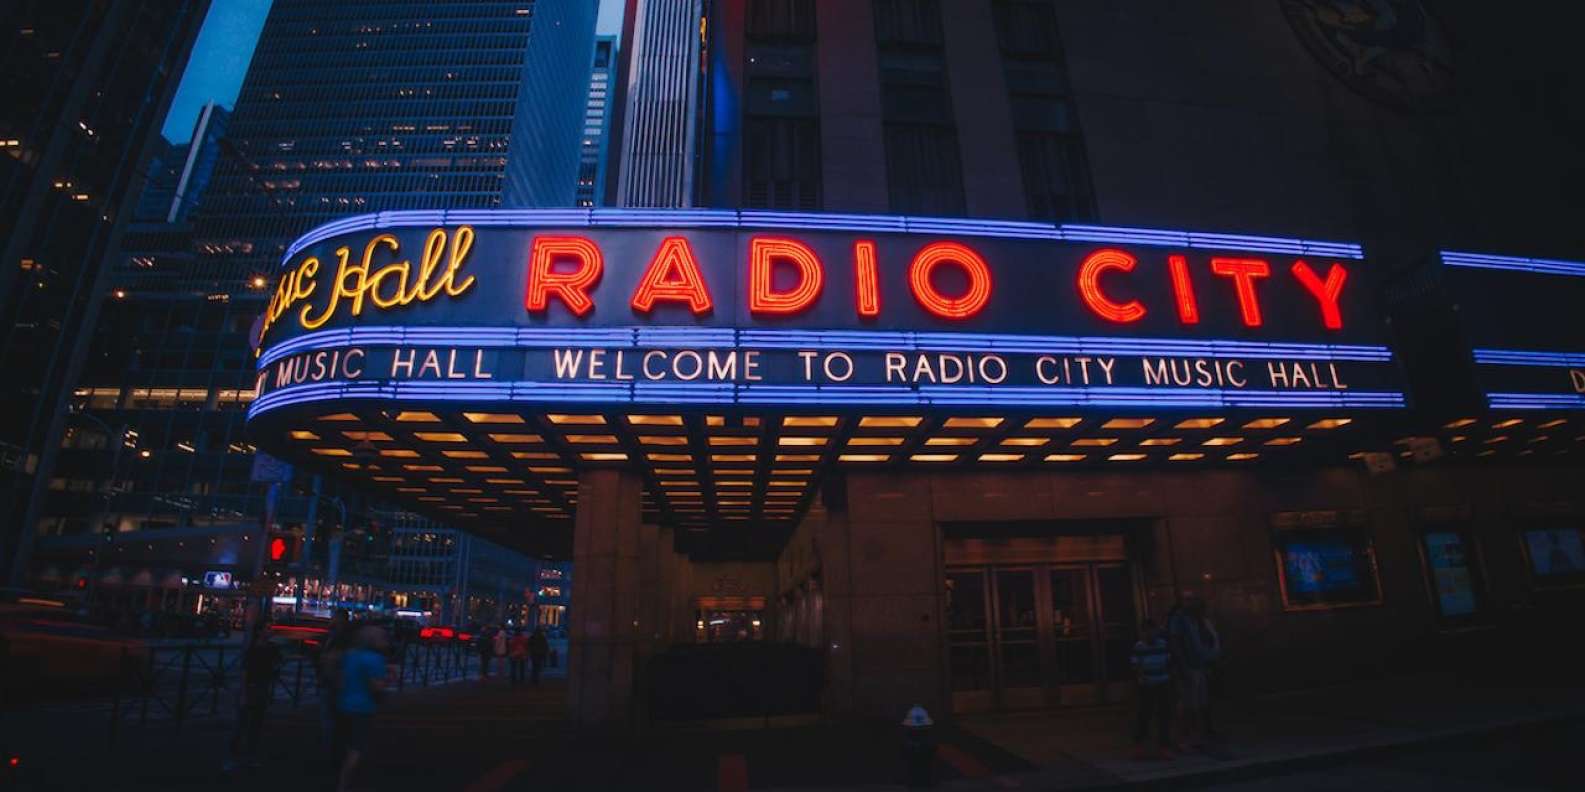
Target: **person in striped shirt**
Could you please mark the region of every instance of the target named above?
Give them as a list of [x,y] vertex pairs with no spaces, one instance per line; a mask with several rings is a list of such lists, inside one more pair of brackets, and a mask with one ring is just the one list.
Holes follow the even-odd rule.
[[[1134,646],[1131,659],[1138,683],[1138,710],[1134,738],[1137,758],[1169,759],[1172,676],[1170,647],[1166,637],[1151,619],[1142,621],[1140,630],[1141,636]],[[1148,750],[1146,742],[1152,719],[1156,722],[1158,733],[1158,744],[1154,752]]]

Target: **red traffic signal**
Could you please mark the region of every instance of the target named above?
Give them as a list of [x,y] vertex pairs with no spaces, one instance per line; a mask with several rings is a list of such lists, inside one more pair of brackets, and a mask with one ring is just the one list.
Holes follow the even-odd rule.
[[275,534],[270,537],[267,546],[267,550],[270,563],[295,563],[298,559],[301,539],[291,534]]

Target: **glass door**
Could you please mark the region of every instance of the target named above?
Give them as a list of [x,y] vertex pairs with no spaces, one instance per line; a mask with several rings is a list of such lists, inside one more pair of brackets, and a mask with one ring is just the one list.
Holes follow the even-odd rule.
[[993,573],[996,609],[994,645],[1000,706],[1004,708],[1037,707],[1043,705],[1041,631],[1038,617],[1035,571],[1030,569],[995,569]]
[[1099,692],[1106,701],[1116,701],[1126,696],[1131,688],[1134,677],[1130,662],[1130,654],[1138,632],[1136,593],[1129,567],[1121,563],[1092,566],[1097,608],[1097,628],[1094,641],[1103,687]]
[[1090,570],[1087,566],[1052,568],[1049,572],[1050,615],[1053,664],[1046,675],[1052,704],[1069,704],[1090,703],[1094,701],[1095,655],[1092,638],[1093,628]]
[[987,576],[983,570],[955,570],[947,572],[945,589],[948,644],[948,669],[955,711],[973,711],[989,709],[994,705],[994,682],[992,677],[990,633],[989,629],[990,609]]

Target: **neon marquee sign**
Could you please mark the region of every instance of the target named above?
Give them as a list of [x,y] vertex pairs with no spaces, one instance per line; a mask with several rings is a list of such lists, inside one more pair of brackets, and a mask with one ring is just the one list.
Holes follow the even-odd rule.
[[328,398],[776,404],[1140,404],[1192,406],[1402,406],[1404,398],[1371,301],[1373,277],[1357,246],[1299,240],[989,221],[714,211],[543,210],[388,213],[340,221],[312,232],[290,248],[262,336],[258,412]]

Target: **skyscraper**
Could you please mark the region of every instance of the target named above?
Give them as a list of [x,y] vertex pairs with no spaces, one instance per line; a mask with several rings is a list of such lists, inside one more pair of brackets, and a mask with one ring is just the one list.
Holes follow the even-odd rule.
[[631,35],[624,35],[630,65],[624,69],[626,107],[623,114],[618,205],[638,207],[683,207],[695,205],[700,96],[707,31],[702,0],[628,0],[626,23],[631,26]]
[[598,36],[595,41],[581,141],[579,169],[577,177],[576,206],[592,206],[604,205],[608,132],[614,103],[612,82],[616,72],[616,36]]
[[0,324],[0,364],[8,373],[0,387],[0,516],[0,556],[13,576],[21,570],[12,560],[26,555],[38,501],[49,484],[57,437],[64,423],[63,397],[82,354],[80,340],[97,313],[101,264],[117,243],[141,178],[136,174],[157,140],[157,131],[208,5],[207,0],[164,2],[146,0],[26,2],[10,3],[0,15],[0,35],[9,39],[0,56],[0,87],[6,99],[0,111]]
[[[343,0],[275,0],[216,156],[213,175],[200,201],[185,193],[180,209],[193,206],[191,255],[127,256],[124,285],[111,292],[114,311],[96,330],[91,365],[77,385],[75,401],[101,423],[68,438],[59,495],[34,526],[65,565],[94,521],[113,524],[119,536],[156,546],[147,564],[247,571],[248,542],[256,538],[267,489],[241,421],[255,382],[248,335],[267,301],[266,287],[289,241],[311,228],[344,216],[393,209],[573,205],[597,1],[593,0],[486,0],[448,5],[424,2],[350,3]],[[278,521],[303,524],[336,516],[322,507],[329,494],[288,486],[276,506]],[[112,491],[101,504],[67,496],[73,490]],[[349,494],[346,501],[355,523],[365,504]],[[123,438],[119,455],[105,432]],[[187,232],[178,222],[164,227],[172,235]]]

